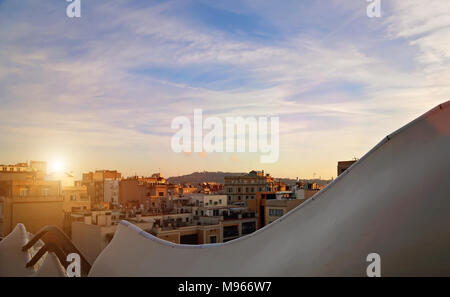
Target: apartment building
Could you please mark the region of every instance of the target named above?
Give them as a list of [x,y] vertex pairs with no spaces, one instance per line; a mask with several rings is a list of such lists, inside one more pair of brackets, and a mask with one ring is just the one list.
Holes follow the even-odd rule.
[[299,205],[303,203],[306,199],[297,199],[283,198],[281,199],[272,199],[266,200],[265,207],[264,212],[265,210],[264,217],[264,225],[268,225],[277,219],[281,217]]
[[[245,208],[239,208],[223,205],[210,205],[208,201],[208,206],[193,206],[191,213],[181,213],[174,215],[168,215],[163,219],[156,219],[154,228],[151,233],[159,238],[176,243],[187,244],[203,244],[225,242],[251,233],[256,230],[256,218],[254,213]],[[184,215],[184,218],[180,217]]]
[[198,192],[198,188],[188,184],[173,184],[167,183],[166,179],[157,173],[149,177],[141,177],[135,176],[122,179],[119,184],[119,204],[126,208],[142,208],[154,214],[170,211],[174,207],[172,201],[176,200],[175,198],[183,197],[185,195]]
[[178,227],[174,227],[170,226],[164,227],[159,226],[152,229],[150,233],[159,238],[168,241],[179,244],[207,244],[221,242],[223,241],[221,224],[217,223],[218,224],[192,224]]
[[25,224],[30,232],[35,233],[43,227],[47,225],[55,225],[63,228],[64,214],[64,198],[61,192],[60,181],[48,181],[35,179],[19,180],[4,180],[0,181],[0,216],[1,234],[4,236],[11,232],[12,228],[19,223]]
[[206,207],[219,206],[217,207],[227,206],[227,195],[217,195],[211,194],[211,195],[199,193],[196,194],[191,194],[186,196],[190,198],[190,199],[193,205],[196,206]]
[[82,184],[87,187],[88,193],[91,199],[92,208],[109,208],[118,204],[119,200],[119,182],[121,179],[121,173],[114,170],[97,170],[94,172],[84,173],[82,176]]
[[338,161],[337,168],[337,176],[341,175],[344,172],[355,163],[357,162],[357,159],[353,160],[347,161]]
[[189,196],[191,197],[192,212],[194,220],[203,225],[219,225],[221,233],[220,242],[225,242],[251,233],[255,231],[257,227],[257,219],[254,211],[249,211],[246,206],[228,205],[227,200],[227,195],[218,195],[197,194]]
[[[169,186],[166,182],[166,180],[159,175],[154,175],[151,177],[141,177],[135,176],[122,179],[119,183],[119,204],[125,207],[132,207],[141,208],[141,206],[147,209],[155,209],[165,208],[165,203],[168,196]],[[172,188],[172,191],[177,191],[177,189]]]
[[257,193],[260,192],[283,191],[286,190],[286,186],[282,181],[277,181],[272,177],[268,174],[264,174],[264,170],[262,171],[252,171],[247,174],[242,175],[238,176],[225,176],[225,182],[224,186],[227,197],[228,203],[241,202],[245,202],[245,203],[249,200],[255,199]]
[[46,172],[46,162],[38,161],[31,161],[28,163],[19,163],[12,165],[4,165],[0,164],[0,180],[13,180],[40,179],[44,179]]
[[257,219],[257,230],[274,221],[310,198],[319,191],[319,187],[311,184],[306,184],[306,188],[304,183],[299,183],[290,191],[280,191],[258,192],[254,200],[248,201],[248,209],[255,212]]
[[201,192],[207,194],[217,194],[223,192],[224,188],[224,184],[220,183],[212,182],[204,182],[200,184]]
[[76,212],[84,210],[90,210],[91,208],[90,198],[88,194],[87,188],[84,184],[83,186],[80,181],[75,182],[73,186],[67,186],[62,188],[62,195],[64,198],[64,204],[63,206],[64,212]]

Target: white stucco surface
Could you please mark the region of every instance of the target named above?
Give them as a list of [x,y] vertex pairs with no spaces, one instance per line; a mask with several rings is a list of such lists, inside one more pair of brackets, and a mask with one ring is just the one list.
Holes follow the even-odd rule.
[[371,253],[378,253],[381,257],[381,276],[413,276],[450,275],[450,102],[439,106],[402,128],[388,136],[349,169],[318,194],[280,219],[253,234],[222,244],[193,246],[177,245],[160,240],[125,221],[120,224],[112,241],[94,262],[89,276],[365,276],[368,263],[365,258]]

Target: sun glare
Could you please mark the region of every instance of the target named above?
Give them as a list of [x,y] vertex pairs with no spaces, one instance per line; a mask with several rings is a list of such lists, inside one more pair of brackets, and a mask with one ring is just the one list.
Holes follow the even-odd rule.
[[64,168],[64,165],[62,161],[60,160],[56,160],[52,162],[50,167],[51,171],[56,173],[60,172],[63,172]]

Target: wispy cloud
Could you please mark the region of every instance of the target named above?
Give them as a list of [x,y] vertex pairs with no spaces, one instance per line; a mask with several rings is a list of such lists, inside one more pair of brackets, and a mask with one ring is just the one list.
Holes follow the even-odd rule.
[[[100,164],[108,164],[125,172],[147,172],[148,163],[139,161],[143,158],[153,159],[155,168],[166,168],[168,175],[204,169],[242,171],[240,167],[261,167],[251,158],[238,157],[241,162],[229,162],[230,156],[211,155],[207,158],[176,156],[170,153],[170,120],[177,115],[192,115],[193,108],[202,108],[207,115],[280,115],[282,133],[280,162],[269,168],[274,174],[288,176],[309,176],[313,171],[325,176],[333,175],[336,160],[363,154],[383,136],[449,97],[450,29],[449,4],[444,1],[382,1],[383,18],[370,20],[365,14],[366,1],[286,1],[281,4],[275,1],[138,1],[83,1],[82,19],[70,19],[65,16],[66,1],[24,1],[5,0],[0,3],[0,134],[0,144],[5,155],[12,156],[11,150],[24,145],[35,147],[48,143],[57,144],[62,150],[74,147],[86,156],[95,155],[96,148],[117,152],[109,162],[86,158],[79,167],[87,170]],[[126,165],[117,158],[129,160]]]

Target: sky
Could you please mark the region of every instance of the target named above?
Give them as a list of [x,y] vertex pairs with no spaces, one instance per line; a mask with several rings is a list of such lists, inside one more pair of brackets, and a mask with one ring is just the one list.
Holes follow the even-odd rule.
[[[79,178],[82,172],[99,169],[117,169],[125,175],[147,175],[159,171],[166,177],[201,171],[243,172],[262,169],[276,177],[335,178],[337,161],[361,157],[384,137],[450,97],[450,2],[439,0],[381,0],[381,17],[368,18],[366,0],[294,0],[272,1],[259,0],[223,1],[81,0],[81,18],[66,17],[67,2],[63,0],[0,0],[0,164],[12,164],[29,160],[60,161]],[[278,161],[272,164],[260,164],[259,153],[174,153],[170,145],[174,132],[170,124],[176,116],[193,117],[193,109],[202,109],[205,115],[223,118],[229,116],[278,116],[280,123],[280,153]]]

